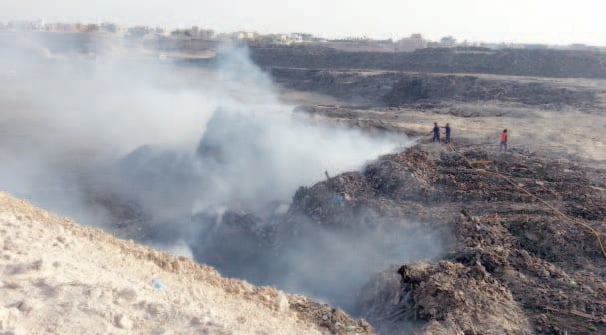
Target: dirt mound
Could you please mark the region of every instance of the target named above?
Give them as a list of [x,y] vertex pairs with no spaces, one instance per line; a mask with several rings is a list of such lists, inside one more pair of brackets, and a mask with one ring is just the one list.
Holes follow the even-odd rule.
[[502,80],[503,81],[481,79],[473,76],[452,76],[413,76],[399,80],[387,94],[383,97],[383,101],[390,106],[396,106],[424,101],[435,101],[452,100],[461,102],[480,101],[497,101],[519,103],[532,106],[541,105],[553,108],[560,108],[565,105],[580,108],[588,108],[597,102],[596,94],[589,91],[576,91],[565,88],[559,88],[539,83],[527,83]]
[[0,332],[10,334],[52,333],[65,334],[90,334],[105,333],[128,334],[321,334],[328,332],[335,334],[372,334],[372,328],[365,322],[352,320],[343,312],[309,300],[305,297],[288,295],[271,287],[256,287],[244,281],[223,278],[212,268],[126,241],[119,240],[94,228],[83,227],[0,193],[0,245],[3,251],[0,261],[2,303],[0,307]]
[[[460,334],[589,334],[606,331],[606,321],[603,317],[606,306],[606,257],[601,248],[606,230],[603,211],[606,206],[603,181],[604,171],[592,170],[576,162],[549,159],[536,154],[520,151],[500,155],[476,149],[472,146],[462,153],[445,146],[422,145],[406,152],[385,156],[367,166],[363,172],[344,174],[299,191],[291,209],[304,212],[321,225],[351,225],[360,208],[372,208],[375,218],[396,217],[415,220],[420,226],[443,231],[454,236],[442,261],[426,262],[394,267],[376,276],[359,293],[355,311],[366,318],[384,334],[396,334],[414,331],[425,334],[455,333]],[[343,205],[333,206],[329,200],[336,194],[342,194]]]
[[465,266],[459,263],[441,262],[437,264],[417,264],[400,268],[398,272],[401,274],[403,287],[401,294],[405,297],[402,315],[392,317],[406,317],[405,313],[419,320],[430,321],[423,328],[424,333],[434,333],[439,332],[472,334],[491,329],[494,333],[505,334],[521,334],[530,332],[529,325],[517,304],[513,300],[511,294],[504,289],[496,279],[492,278],[481,264],[477,263],[473,266]]
[[[448,102],[455,103],[500,102],[516,106],[530,106],[558,110],[568,106],[583,110],[595,109],[599,101],[598,96],[602,92],[584,87],[566,87],[553,82],[514,79],[510,77],[499,78],[484,76],[403,73],[393,72],[368,72],[345,70],[319,70],[275,68],[270,72],[276,81],[288,88],[305,91],[310,91],[332,96],[352,104],[383,106],[422,105],[427,109],[433,105],[443,105]],[[485,109],[482,116],[487,116]]]
[[[381,330],[406,329],[414,321],[418,331],[428,334],[448,333],[541,334],[590,334],[606,330],[606,321],[603,317],[606,282],[606,257],[595,234],[603,240],[606,227],[602,211],[606,204],[601,184],[596,184],[585,175],[589,169],[572,162],[558,162],[521,152],[500,155],[474,150],[465,152],[447,151],[433,155],[434,166],[422,161],[418,166],[433,178],[416,177],[417,181],[392,179],[382,185],[394,184],[411,197],[393,197],[388,187],[377,195],[397,201],[391,205],[401,207],[402,212],[416,208],[414,203],[427,203],[427,196],[431,199],[433,211],[438,212],[443,223],[451,228],[456,239],[444,261],[401,266],[398,271],[400,278],[398,286],[392,275],[383,274],[367,285],[358,302],[358,310]],[[393,169],[392,175],[408,174],[415,154],[383,157]],[[420,196],[416,184],[430,181],[427,195]],[[435,215],[415,214],[430,220],[436,220]],[[572,210],[583,208],[587,215]],[[411,203],[414,196],[419,198]]]

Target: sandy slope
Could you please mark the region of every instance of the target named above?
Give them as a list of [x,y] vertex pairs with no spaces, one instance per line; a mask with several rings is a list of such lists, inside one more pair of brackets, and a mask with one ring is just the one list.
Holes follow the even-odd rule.
[[[97,229],[79,226],[65,219],[61,219],[0,192],[0,334],[256,334],[321,334],[320,328],[309,318],[289,306],[293,298],[271,288],[258,288],[241,281],[221,278],[212,268],[195,264],[127,241],[121,241]],[[155,279],[161,282],[156,285],[151,284]]]

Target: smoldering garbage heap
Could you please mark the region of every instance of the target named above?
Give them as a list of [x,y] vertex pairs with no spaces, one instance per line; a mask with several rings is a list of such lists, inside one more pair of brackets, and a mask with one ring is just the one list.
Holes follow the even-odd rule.
[[418,149],[382,158],[365,172],[365,180],[371,185],[377,165],[386,166],[382,186],[381,195],[388,211],[395,211],[427,223],[439,220],[452,231],[455,239],[443,261],[408,264],[386,270],[369,282],[359,295],[355,310],[385,333],[395,333],[411,320],[418,334],[594,334],[606,331],[606,282],[605,259],[593,228],[604,239],[606,206],[604,195],[605,173],[563,160],[556,161],[525,152],[517,152],[499,155],[472,149],[461,153],[447,150],[432,154],[424,153]]
[[[227,212],[223,214],[223,224],[213,238],[228,249],[230,235],[248,236],[248,253],[229,254],[229,250],[213,249],[207,256],[230,256],[218,263],[232,270],[254,264],[267,252],[276,254],[289,248],[288,244],[311,231],[350,232],[365,226],[367,232],[383,231],[388,235],[390,227],[401,226],[418,240],[439,232],[447,246],[447,255],[418,263],[395,265],[376,275],[358,292],[349,292],[355,299],[353,314],[365,318],[381,333],[453,334],[594,334],[606,331],[606,258],[602,255],[595,231],[604,239],[606,207],[606,173],[563,158],[555,160],[535,153],[515,151],[500,155],[471,146],[464,150],[428,145],[419,145],[404,152],[381,157],[360,172],[348,172],[297,191],[287,213],[264,218],[248,213]],[[291,302],[291,307],[300,309],[334,331],[345,333],[353,324],[346,325],[338,320],[339,311],[318,313],[314,304],[297,305]],[[426,249],[413,247],[419,254],[415,259],[422,259]],[[209,216],[199,222],[213,221],[217,217]],[[259,224],[269,219],[271,225]],[[342,277],[343,286],[349,278]]]
[[606,332],[606,269],[606,258],[602,254],[597,238],[588,227],[600,232],[601,239],[605,230],[606,199],[604,195],[606,180],[604,171],[594,170],[564,159],[552,160],[539,155],[521,151],[498,155],[473,148],[462,152],[420,146],[402,153],[382,157],[360,173],[346,173],[297,192],[290,213],[303,213],[319,225],[342,226],[351,225],[361,213],[373,212],[376,217],[412,218],[424,229],[443,230],[454,235],[447,254],[442,260],[395,266],[379,274],[359,292],[354,313],[368,319],[381,333],[390,334],[413,332],[420,334],[592,334]]

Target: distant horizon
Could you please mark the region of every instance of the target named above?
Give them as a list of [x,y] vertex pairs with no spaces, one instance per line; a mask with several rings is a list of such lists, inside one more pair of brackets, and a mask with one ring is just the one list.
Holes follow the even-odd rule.
[[37,20],[72,23],[81,22],[101,23],[110,22],[126,26],[157,26],[169,29],[187,28],[194,26],[219,32],[254,31],[262,34],[281,33],[307,33],[331,39],[365,36],[372,39],[399,39],[418,32],[429,40],[436,41],[445,36],[454,36],[459,42],[505,44],[541,44],[555,46],[566,46],[574,44],[583,44],[591,46],[606,46],[606,29],[601,15],[606,11],[606,4],[596,0],[578,0],[573,3],[561,1],[535,0],[511,0],[506,3],[486,0],[460,0],[455,3],[447,0],[426,0],[422,2],[385,0],[364,1],[333,0],[329,2],[322,0],[290,1],[286,4],[276,0],[260,0],[253,2],[242,0],[226,0],[220,3],[190,0],[156,1],[132,0],[128,1],[108,0],[101,3],[91,0],[56,0],[51,3],[41,0],[0,0],[0,21]]
[[479,44],[508,45],[542,45],[552,47],[564,47],[578,45],[599,48],[606,48],[606,44],[602,45],[577,42],[573,42],[566,44],[553,44],[541,42],[514,42],[504,41],[468,40],[462,39],[453,34],[441,36],[437,38],[433,39],[420,32],[415,32],[405,35],[393,37],[375,37],[366,35],[350,36],[328,36],[320,34],[316,34],[305,31],[294,31],[284,32],[280,31],[262,32],[251,29],[241,29],[229,31],[219,31],[211,27],[192,25],[190,26],[184,25],[168,27],[156,24],[127,24],[104,20],[96,21],[89,21],[79,20],[73,21],[47,20],[39,18],[37,19],[18,19],[0,20],[0,24],[7,24],[11,22],[37,22],[41,21],[47,24],[53,24],[57,23],[64,24],[115,24],[124,28],[130,28],[142,26],[153,28],[159,28],[164,29],[168,32],[183,29],[188,29],[195,26],[201,29],[214,31],[215,34],[229,34],[239,32],[251,32],[258,33],[262,35],[283,34],[310,34],[315,37],[330,40],[343,40],[357,38],[367,38],[374,41],[391,40],[395,42],[401,39],[407,38],[415,34],[420,34],[426,40],[430,42],[439,42],[442,37],[451,37],[455,39],[457,43]]

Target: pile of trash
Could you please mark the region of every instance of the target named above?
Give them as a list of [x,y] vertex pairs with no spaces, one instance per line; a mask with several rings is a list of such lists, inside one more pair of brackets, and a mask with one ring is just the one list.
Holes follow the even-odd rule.
[[[433,214],[416,213],[415,218],[433,222],[439,218],[450,230],[455,238],[443,260],[403,265],[380,274],[368,283],[359,296],[357,310],[382,332],[389,333],[395,330],[412,328],[420,334],[458,333],[463,334],[497,333],[504,334],[593,334],[606,331],[606,255],[602,246],[606,226],[603,212],[605,207],[603,171],[597,172],[571,161],[549,159],[525,152],[515,152],[499,155],[472,148],[464,153],[446,149],[438,154],[398,154],[382,158],[383,162],[374,164],[393,166],[394,178],[377,185],[391,185],[377,195],[396,201],[392,205],[413,209],[415,204],[430,204]],[[410,175],[411,164],[415,164],[415,157],[425,157],[434,164],[423,163],[425,174],[417,174],[410,187],[397,182],[401,175]],[[390,190],[399,188],[409,196],[394,197]],[[431,190],[425,194],[419,192],[419,184],[428,186],[422,190]],[[588,172],[599,174],[602,178],[588,178]],[[422,146],[411,150],[423,152]]]
[[406,151],[402,153],[387,155],[368,165],[363,172],[350,172],[334,177],[310,187],[301,187],[295,194],[289,213],[302,213],[316,222],[325,224],[341,226],[351,224],[354,217],[359,216],[361,212],[370,213],[383,217],[388,213],[397,214],[402,209],[398,202],[410,200],[419,201],[427,200],[434,196],[437,191],[433,186],[436,176],[436,167],[425,152]]
[[[606,331],[606,253],[602,247],[606,225],[606,173],[563,158],[555,159],[520,150],[499,154],[472,145],[462,148],[421,144],[403,152],[382,156],[359,171],[340,174],[308,187],[301,187],[295,194],[289,207],[268,216],[229,210],[219,213],[199,213],[190,219],[197,231],[190,235],[195,258],[215,266],[225,274],[308,294],[333,299],[356,317],[366,318],[381,334],[412,332],[419,334],[594,334]],[[365,329],[366,323],[351,324],[340,321],[338,310],[302,298],[289,304],[334,332],[345,334]],[[373,278],[370,265],[383,266]]]
[[606,207],[604,171],[593,170],[578,163],[561,158],[556,160],[520,150],[498,155],[472,146],[463,152],[447,146],[437,150],[431,145],[420,145],[401,153],[387,155],[368,165],[363,171],[346,173],[296,192],[289,214],[302,213],[319,225],[343,227],[360,224],[357,215],[370,212],[385,224],[392,222],[384,218],[413,219],[421,228],[438,230],[454,238],[447,243],[447,252],[444,258],[392,267],[374,277],[359,293],[354,313],[366,318],[383,334],[406,330],[424,334],[458,333],[463,334],[491,333],[498,329],[501,334],[590,334],[606,330],[606,269],[606,257],[601,246],[606,228],[604,213]]

